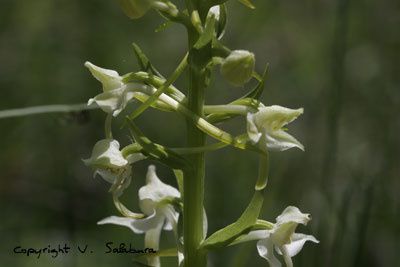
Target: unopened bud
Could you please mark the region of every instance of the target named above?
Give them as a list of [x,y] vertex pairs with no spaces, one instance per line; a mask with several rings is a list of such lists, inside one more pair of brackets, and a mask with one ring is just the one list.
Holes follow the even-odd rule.
[[236,86],[240,86],[244,84],[250,80],[255,66],[255,58],[254,54],[248,51],[242,50],[235,50],[230,53],[230,55],[223,60],[221,67],[221,73],[227,81]]

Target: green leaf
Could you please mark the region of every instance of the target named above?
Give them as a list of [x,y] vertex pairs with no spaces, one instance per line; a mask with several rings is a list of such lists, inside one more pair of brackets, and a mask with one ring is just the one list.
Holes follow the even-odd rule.
[[228,245],[257,222],[262,206],[263,202],[263,197],[260,191],[256,191],[250,203],[239,219],[234,223],[229,225],[213,234],[202,243],[201,248],[208,249],[212,249],[224,247]]
[[255,9],[255,7],[251,1],[252,0],[239,0],[239,2],[240,2],[246,6],[252,9]]
[[215,24],[216,20],[214,14],[207,19],[204,31],[201,35],[197,41],[194,46],[194,48],[199,49],[203,47],[209,43],[213,39],[215,32]]

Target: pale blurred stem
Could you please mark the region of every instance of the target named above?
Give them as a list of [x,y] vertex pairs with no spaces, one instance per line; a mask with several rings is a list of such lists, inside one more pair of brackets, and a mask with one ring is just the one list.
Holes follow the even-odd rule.
[[207,114],[232,114],[245,115],[249,112],[253,110],[253,109],[246,106],[240,105],[207,105],[205,106],[204,107],[204,113]]
[[107,116],[105,122],[105,136],[107,139],[111,139],[113,138],[112,131],[112,114],[107,114]]
[[[205,251],[198,248],[203,239],[203,212],[205,167],[204,152],[199,153],[188,155],[187,159],[191,162],[193,167],[184,171],[184,201],[183,215],[184,249],[184,267],[205,267],[207,263],[207,256]],[[189,54],[189,79],[188,102],[188,109],[199,117],[203,117],[204,93],[206,86],[206,75],[204,69],[211,57],[211,47],[208,45],[199,50],[192,48],[198,38],[198,33],[192,28],[188,28]],[[187,145],[190,147],[200,147],[205,145],[205,134],[200,130],[196,126],[191,119],[186,119],[187,129]],[[188,0],[186,2],[190,11],[196,3]]]

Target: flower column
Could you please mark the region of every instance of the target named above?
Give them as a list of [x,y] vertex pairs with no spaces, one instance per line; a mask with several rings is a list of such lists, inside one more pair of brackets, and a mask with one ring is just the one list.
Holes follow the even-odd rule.
[[[205,252],[199,250],[200,244],[204,238],[203,227],[203,211],[204,189],[205,164],[204,153],[199,153],[188,156],[188,159],[191,163],[190,168],[184,171],[184,219],[183,223],[184,229],[184,245],[185,249],[184,253],[185,261],[184,259],[185,266],[196,267],[206,266],[207,260]],[[204,92],[207,86],[206,82],[207,78],[206,66],[211,58],[211,45],[209,44],[199,49],[193,48],[199,37],[198,32],[193,28],[188,28],[188,35],[189,55],[188,59],[189,73],[188,109],[201,117],[203,116]],[[202,147],[205,143],[205,134],[196,127],[191,120],[187,120],[187,139],[188,147]],[[189,12],[198,10],[203,21],[205,21],[206,14],[202,14],[195,0],[187,0],[186,2]]]

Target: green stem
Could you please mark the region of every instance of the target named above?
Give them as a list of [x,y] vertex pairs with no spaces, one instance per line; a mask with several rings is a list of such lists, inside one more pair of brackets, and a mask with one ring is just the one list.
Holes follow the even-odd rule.
[[[207,256],[205,251],[199,249],[200,245],[204,238],[203,227],[203,212],[204,190],[205,167],[204,152],[188,155],[187,158],[191,162],[194,167],[184,171],[184,205],[183,212],[184,252],[184,267],[205,267],[207,263]],[[193,47],[198,38],[198,33],[194,31],[188,30],[189,45],[190,49],[189,54],[189,79],[188,102],[188,109],[199,117],[203,117],[204,93],[206,86],[206,75],[204,69],[211,57],[211,46],[206,46],[198,50]],[[187,119],[187,142],[189,147],[200,147],[205,145],[205,134],[200,130],[196,126],[191,119]]]

